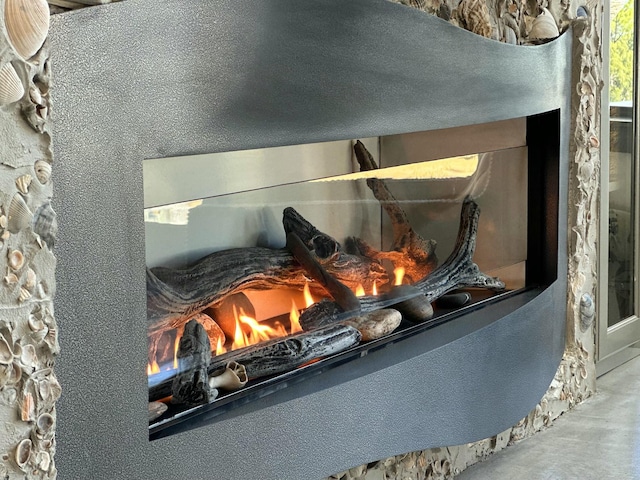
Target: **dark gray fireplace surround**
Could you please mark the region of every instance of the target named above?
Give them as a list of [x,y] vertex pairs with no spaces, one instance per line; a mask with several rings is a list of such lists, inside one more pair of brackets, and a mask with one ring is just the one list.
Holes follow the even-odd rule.
[[[55,16],[51,30],[53,80],[56,208],[60,218],[56,304],[62,352],[56,367],[64,392],[58,407],[58,445],[56,458],[61,479],[313,479],[392,455],[432,447],[461,444],[492,436],[516,423],[535,406],[549,386],[563,354],[566,310],[566,226],[571,38],[569,34],[541,47],[516,47],[484,39],[420,12],[382,0],[132,0]],[[550,262],[552,280],[543,292],[525,292],[382,349],[219,416],[204,426],[154,441],[148,441],[146,367],[147,357],[142,159],[257,148],[446,128],[538,114],[556,110],[560,111],[558,197],[542,192],[532,194],[546,215],[557,215],[558,228],[547,231],[548,244],[558,248],[557,262]]]

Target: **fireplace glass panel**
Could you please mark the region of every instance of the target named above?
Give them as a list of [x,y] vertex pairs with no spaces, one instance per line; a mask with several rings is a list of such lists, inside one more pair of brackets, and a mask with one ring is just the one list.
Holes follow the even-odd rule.
[[[405,213],[409,225],[422,238],[435,240],[438,263],[443,263],[454,249],[459,228],[462,203],[467,196],[474,199],[481,211],[473,260],[485,274],[502,279],[506,286],[506,294],[525,288],[528,241],[528,158],[523,119],[509,122],[509,128],[518,133],[508,140],[488,141],[486,132],[470,130],[468,136],[481,138],[480,146],[498,145],[496,150],[473,151],[473,147],[456,142],[427,151],[423,145],[434,133],[428,132],[361,139],[380,168],[372,172],[360,172],[353,152],[354,140],[167,159],[156,159],[144,161],[146,254],[147,267],[163,281],[170,279],[173,271],[190,267],[209,254],[244,250],[261,247],[281,253],[289,244],[283,225],[283,210],[291,207],[318,230],[338,241],[339,248],[360,254],[353,245],[364,245],[376,251],[389,251],[394,249],[394,225],[385,209],[386,203],[376,198],[366,181],[370,178],[381,180],[393,197],[385,201]],[[191,315],[205,328],[212,357],[210,362],[252,345],[273,343],[286,336],[300,332],[299,317],[311,305],[332,297],[308,274],[304,275],[310,289],[296,281],[266,288],[260,280],[216,298],[215,304]],[[442,322],[456,309],[438,299],[434,316],[422,325],[402,319],[396,332],[347,348],[343,354],[322,356],[283,374],[251,381],[233,393],[222,389],[202,406],[172,404],[168,397],[178,369],[184,370],[179,351],[186,321],[166,321],[161,328],[149,318],[149,372],[150,400],[170,405],[167,412],[149,422],[151,434],[203,409],[212,415],[274,391],[307,371],[315,374],[352,356],[360,356],[369,348],[380,348],[386,341],[397,342],[410,330]],[[403,277],[391,258],[379,259],[381,273],[363,276],[361,285],[348,285],[356,296],[382,295],[394,285],[415,283],[418,279]],[[468,298],[459,306],[466,308],[497,296],[486,289],[454,289],[453,302]],[[437,137],[441,140],[451,134],[443,130]],[[438,157],[451,152],[456,156]]]

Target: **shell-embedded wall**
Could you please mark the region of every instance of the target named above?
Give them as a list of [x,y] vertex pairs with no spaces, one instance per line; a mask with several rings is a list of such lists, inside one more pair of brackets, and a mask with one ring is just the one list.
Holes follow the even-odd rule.
[[50,83],[47,47],[43,46],[48,32],[49,10],[45,0],[0,0],[0,132],[0,460],[0,479],[45,479],[57,477],[54,457],[56,446],[54,433],[56,421],[55,403],[62,391],[53,371],[55,357],[59,350],[53,304],[55,260],[53,253],[56,230],[55,214],[51,206],[52,188],[52,167],[51,138],[49,134],[49,89]]

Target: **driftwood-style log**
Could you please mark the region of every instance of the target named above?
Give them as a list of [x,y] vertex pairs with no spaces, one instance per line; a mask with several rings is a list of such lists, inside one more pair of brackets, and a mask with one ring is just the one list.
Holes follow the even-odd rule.
[[[421,279],[413,285],[422,292],[430,303],[450,291],[464,287],[480,287],[498,291],[503,290],[505,286],[503,282],[498,279],[482,273],[473,261],[480,210],[478,206],[471,198],[467,197],[463,203],[458,234],[453,251],[446,261],[427,276]],[[324,301],[313,305],[303,312],[300,318],[300,323],[304,329],[310,329],[344,320],[348,317],[336,303]],[[391,295],[359,297],[362,312],[366,313],[393,305],[402,301],[404,297]]]
[[[246,289],[302,288],[310,281],[307,273],[287,249],[276,249],[251,247],[225,250],[210,254],[188,268],[181,269],[157,268],[147,269],[147,313],[149,334],[181,326],[194,315],[209,307],[214,306],[227,296]],[[369,289],[375,280],[379,285],[388,282],[387,272],[376,260],[344,252],[337,242],[332,243],[329,236],[319,232],[292,208],[286,208],[283,221],[287,230],[298,234],[303,241],[308,240],[313,248],[312,255],[316,256],[329,275],[354,290],[360,282]]]
[[306,272],[316,281],[325,288],[339,306],[346,312],[358,312],[360,309],[360,305],[356,296],[348,287],[337,280],[329,274],[314,256],[297,234],[290,231],[287,235],[287,247],[295,258]]
[[[229,362],[235,362],[244,366],[248,379],[254,379],[290,371],[308,362],[343,351],[360,342],[362,334],[356,329],[347,325],[335,324],[309,332],[305,332],[280,339],[233,351],[214,357],[208,366],[208,374],[212,375],[225,368]],[[171,394],[171,379],[149,389],[149,400],[154,401],[166,397]]]
[[[413,283],[427,276],[437,266],[437,258],[435,252],[436,244],[435,240],[427,240],[414,231],[407,217],[406,213],[388,188],[384,180],[377,178],[368,178],[366,182],[371,191],[391,220],[393,231],[393,243],[391,251],[378,251],[359,238],[350,238],[349,245],[354,247],[362,255],[378,260],[388,259],[397,267],[404,267],[407,280]],[[354,145],[354,153],[362,171],[370,171],[378,169],[378,165],[363,144],[358,140]]]
[[180,340],[177,354],[178,364],[178,373],[174,378],[171,386],[172,402],[192,406],[208,403],[216,398],[218,394],[217,389],[210,387],[208,375],[209,364],[211,359],[211,348],[206,329],[197,321],[193,318],[185,326],[184,333]]

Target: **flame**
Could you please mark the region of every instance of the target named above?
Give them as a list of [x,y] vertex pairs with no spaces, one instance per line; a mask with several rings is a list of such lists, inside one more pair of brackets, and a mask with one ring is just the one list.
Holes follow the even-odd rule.
[[173,366],[173,369],[178,369],[178,360],[177,356],[178,352],[180,339],[181,337],[180,335],[176,335],[176,338],[174,344]]
[[306,309],[307,308],[314,304],[315,302],[310,292],[309,285],[310,284],[306,283],[303,290],[304,297],[306,305]]
[[292,305],[289,318],[290,320],[290,333],[292,334],[300,332],[303,330],[299,322],[299,317],[300,317],[299,313],[295,304],[292,299]]
[[404,267],[398,267],[394,269],[395,281],[394,285],[397,286],[402,285],[404,276],[405,275],[405,271]]
[[377,289],[377,285],[376,280],[373,281],[372,294],[373,296],[377,296],[378,294]]
[[157,362],[155,360],[150,364],[148,364],[147,369],[147,374],[150,375],[155,374],[160,372],[160,368]]
[[363,284],[358,284],[355,291],[355,295],[358,297],[362,297],[365,296],[365,291],[363,286],[361,285]]
[[220,355],[227,352],[225,351],[227,351],[223,344],[222,339],[222,337],[218,337],[215,352],[216,355]]

